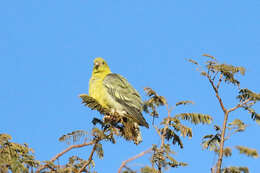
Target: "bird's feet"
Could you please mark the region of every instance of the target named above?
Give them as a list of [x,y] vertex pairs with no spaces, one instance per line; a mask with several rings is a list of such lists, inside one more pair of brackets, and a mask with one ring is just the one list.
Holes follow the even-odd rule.
[[118,118],[115,116],[106,114],[105,116],[104,114],[103,121],[106,123],[113,123],[111,122],[116,123],[118,122]]

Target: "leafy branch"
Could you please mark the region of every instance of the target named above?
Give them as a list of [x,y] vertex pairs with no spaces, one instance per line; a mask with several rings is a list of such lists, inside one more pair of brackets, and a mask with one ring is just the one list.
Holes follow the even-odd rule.
[[[217,99],[224,115],[224,119],[221,130],[221,134],[217,133],[216,135],[208,135],[204,136],[203,147],[207,149],[210,145],[216,151],[217,151],[219,155],[218,160],[216,167],[216,172],[219,173],[221,172],[221,168],[223,156],[225,152],[224,145],[225,140],[229,139],[232,133],[225,137],[229,113],[233,112],[239,108],[243,108],[248,111],[251,115],[252,119],[259,123],[260,117],[255,111],[252,107],[256,102],[260,100],[260,94],[257,94],[248,89],[240,89],[240,82],[234,77],[238,73],[244,76],[245,72],[245,68],[224,64],[220,64],[216,59],[216,58],[210,55],[204,54],[203,56],[208,58],[205,67],[201,67],[197,61],[190,59],[188,61],[196,65],[202,76],[205,76],[208,80],[215,93]],[[223,81],[228,84],[232,84],[239,89],[239,95],[237,96],[239,103],[235,106],[231,108],[227,109],[224,104],[222,98],[219,93],[219,89],[220,85]],[[237,126],[237,130],[233,132],[244,131],[245,125],[242,127],[242,123],[237,120],[229,125]],[[219,138],[220,135],[220,140]]]
[[[178,144],[183,149],[183,144],[181,140],[180,136],[186,137],[187,135],[190,139],[192,136],[192,129],[182,124],[181,121],[188,121],[194,124],[210,124],[212,120],[211,116],[203,114],[195,113],[186,113],[178,114],[174,116],[171,115],[172,109],[170,109],[166,100],[163,96],[158,95],[155,91],[150,88],[145,88],[145,91],[150,98],[145,102],[144,107],[145,112],[149,113],[153,118],[158,118],[159,114],[157,110],[158,106],[165,106],[167,111],[167,116],[163,120],[160,125],[163,125],[160,128],[154,125],[155,130],[160,138],[160,145],[158,146],[154,144],[151,149],[153,152],[151,159],[152,168],[147,166],[141,169],[142,173],[151,172],[161,173],[164,168],[165,170],[168,166],[173,168],[181,166],[186,166],[187,164],[183,162],[179,162],[171,156],[176,153],[171,149],[170,140],[171,140],[173,145]],[[194,103],[191,101],[183,101],[176,103],[176,106],[189,104]],[[120,172],[125,165],[125,163],[119,167]],[[146,150],[141,153],[140,157],[149,150]],[[130,158],[131,161],[139,157],[135,157]],[[122,162],[124,163],[129,160]]]

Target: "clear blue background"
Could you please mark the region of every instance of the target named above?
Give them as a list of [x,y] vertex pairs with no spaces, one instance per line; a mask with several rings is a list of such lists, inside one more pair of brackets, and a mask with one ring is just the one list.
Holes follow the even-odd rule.
[[[63,0],[10,0],[0,2],[0,72],[1,76],[0,95],[0,110],[1,126],[0,133],[8,133],[13,136],[13,142],[26,143],[35,150],[37,159],[42,160],[48,160],[56,154],[66,148],[66,144],[58,142],[58,138],[62,135],[78,129],[88,130],[92,128],[91,119],[96,116],[100,117],[97,112],[91,111],[82,105],[78,95],[88,92],[88,81],[91,75],[93,59],[98,56],[105,58],[110,66],[111,70],[126,77],[145,99],[143,88],[149,86],[168,99],[169,104],[173,105],[179,100],[193,100],[196,104],[191,106],[175,109],[173,113],[182,112],[201,112],[210,114],[215,117],[214,124],[221,124],[223,116],[217,101],[209,84],[184,58],[198,58],[205,53],[213,55],[223,62],[246,67],[247,71],[246,76],[241,78],[241,87],[247,87],[259,93],[260,37],[260,0],[243,1],[231,0],[227,1],[223,0],[214,1],[206,0],[189,1],[165,0],[79,0],[75,1]],[[186,162],[190,165],[184,168],[172,169],[168,172],[184,173],[197,172],[204,173],[209,172],[217,158],[213,153],[201,149],[201,138],[214,126],[193,126],[194,137],[190,140],[184,138],[184,150],[174,147],[177,160]],[[105,156],[101,161],[95,155],[96,169],[99,173],[116,172],[122,161],[150,147],[151,144],[159,144],[159,139],[156,135],[153,128],[148,129],[142,128],[144,142],[137,147],[132,143],[118,137],[117,144],[104,144]],[[239,117],[250,125],[245,133],[238,134],[233,137],[231,142],[227,141],[226,146],[245,145],[260,150],[259,127],[246,112],[238,111],[231,114],[230,119]],[[259,159],[248,158],[239,154],[234,149],[234,156],[224,160],[223,166],[238,165],[248,166],[253,173],[260,172]],[[225,105],[230,107],[235,105],[237,90],[231,86],[221,90]],[[64,158],[74,154],[87,158],[91,147],[69,152]],[[127,165],[136,169],[147,164],[146,156]],[[163,107],[161,117],[167,116]],[[152,122],[151,118],[145,115],[148,122]],[[260,111],[258,103],[255,108]]]

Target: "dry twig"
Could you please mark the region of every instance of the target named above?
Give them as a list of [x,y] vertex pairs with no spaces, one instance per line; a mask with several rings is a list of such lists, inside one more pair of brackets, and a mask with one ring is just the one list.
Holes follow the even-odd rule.
[[127,163],[132,161],[143,156],[144,155],[152,151],[152,148],[150,148],[142,152],[137,155],[132,157],[133,158],[129,158],[128,160],[123,161],[119,169],[118,168],[118,173],[121,173],[122,169],[126,166]]

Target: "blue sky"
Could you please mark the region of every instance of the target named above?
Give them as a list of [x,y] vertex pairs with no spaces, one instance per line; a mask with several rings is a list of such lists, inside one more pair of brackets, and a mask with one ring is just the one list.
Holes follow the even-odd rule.
[[[247,87],[259,93],[260,35],[259,9],[260,4],[259,0],[243,1],[228,0],[210,1],[203,0],[189,1],[166,0],[162,1],[154,0],[80,0],[76,1],[52,0],[1,1],[0,10],[0,55],[1,61],[0,65],[1,83],[0,87],[1,123],[0,133],[7,133],[13,136],[13,140],[20,143],[26,142],[35,150],[37,159],[42,160],[48,160],[67,146],[58,141],[58,137],[75,130],[90,130],[92,126],[91,121],[93,117],[100,117],[97,112],[91,111],[82,105],[78,95],[88,92],[88,81],[91,75],[92,62],[95,57],[100,56],[106,59],[112,71],[125,76],[128,80],[141,94],[145,98],[143,88],[149,86],[168,99],[169,104],[173,105],[179,100],[193,100],[196,104],[191,106],[176,109],[173,113],[190,111],[207,113],[214,116],[214,124],[221,124],[223,117],[216,99],[208,82],[184,59],[189,58],[199,58],[202,54],[207,53],[215,56],[219,61],[245,67],[247,71],[246,76],[241,78],[241,87]],[[209,172],[216,158],[213,153],[201,149],[201,139],[212,126],[193,126],[194,137],[190,140],[184,138],[184,150],[174,147],[177,160],[189,163],[187,167],[175,169],[168,172],[184,173],[195,172]],[[137,147],[132,143],[127,142],[120,138],[116,145],[104,144],[105,156],[102,161],[95,157],[96,169],[99,173],[108,172],[116,172],[122,161],[150,147],[151,144],[159,144],[159,139],[152,128],[148,129],[142,128],[144,142]],[[238,116],[250,125],[245,133],[234,136],[232,142],[227,142],[227,146],[244,145],[260,150],[260,141],[257,136],[260,127],[253,122],[248,114],[242,111],[236,111],[230,116],[231,120]],[[244,165],[249,167],[252,172],[260,172],[259,159],[254,159],[239,155],[234,150],[234,156],[224,160],[223,166],[238,165]],[[235,102],[236,90],[232,87],[226,87],[221,91],[226,106],[233,106]],[[64,158],[74,154],[87,158],[90,147],[68,153]],[[145,157],[128,165],[136,168],[146,164]],[[149,117],[145,115],[148,122],[153,122]],[[162,108],[162,117],[167,115]],[[259,110],[259,103],[255,107]]]

